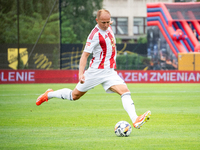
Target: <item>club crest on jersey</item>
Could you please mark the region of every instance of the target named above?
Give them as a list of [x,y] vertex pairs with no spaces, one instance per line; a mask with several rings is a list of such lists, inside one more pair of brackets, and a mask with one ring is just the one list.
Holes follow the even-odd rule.
[[86,48],[87,48],[92,44],[90,42],[86,42]]
[[114,38],[111,38],[111,43],[112,47],[115,47]]

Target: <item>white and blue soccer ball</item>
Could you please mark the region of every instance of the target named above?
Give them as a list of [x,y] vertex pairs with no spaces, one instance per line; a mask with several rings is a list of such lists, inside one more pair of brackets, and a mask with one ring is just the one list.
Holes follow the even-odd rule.
[[131,134],[132,130],[132,128],[130,124],[128,122],[124,121],[119,121],[115,126],[114,130],[116,135],[119,137],[127,137]]

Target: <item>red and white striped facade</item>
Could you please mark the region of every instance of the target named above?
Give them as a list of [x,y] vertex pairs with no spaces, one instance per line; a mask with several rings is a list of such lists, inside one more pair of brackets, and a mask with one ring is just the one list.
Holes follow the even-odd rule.
[[86,45],[84,51],[89,53],[93,53],[93,57],[90,62],[90,67],[92,68],[103,69],[112,68],[116,68],[116,60],[115,62],[116,56],[116,44],[115,46],[116,41],[111,26],[105,31],[102,30],[96,25],[89,35],[87,39]]

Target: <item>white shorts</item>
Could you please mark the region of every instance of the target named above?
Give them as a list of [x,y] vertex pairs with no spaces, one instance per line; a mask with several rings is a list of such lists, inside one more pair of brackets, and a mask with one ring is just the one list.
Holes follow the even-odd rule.
[[111,86],[116,85],[125,84],[124,80],[120,77],[114,69],[99,69],[89,68],[89,69],[85,71],[84,76],[85,74],[85,82],[82,84],[79,82],[76,87],[79,91],[84,92],[85,92],[91,89],[100,84],[103,86],[104,90],[108,93],[115,93],[109,89]]

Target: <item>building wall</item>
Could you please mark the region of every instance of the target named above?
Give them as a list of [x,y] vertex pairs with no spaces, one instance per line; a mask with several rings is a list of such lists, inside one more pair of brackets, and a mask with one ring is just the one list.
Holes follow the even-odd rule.
[[146,17],[147,13],[146,4],[149,3],[159,3],[157,2],[170,3],[175,1],[173,0],[104,0],[103,3],[103,8],[109,10],[111,14],[112,17],[128,17],[128,35],[116,35],[116,37],[124,39],[138,39],[136,38],[143,36],[141,35],[134,35],[133,32],[133,21],[134,17]]

